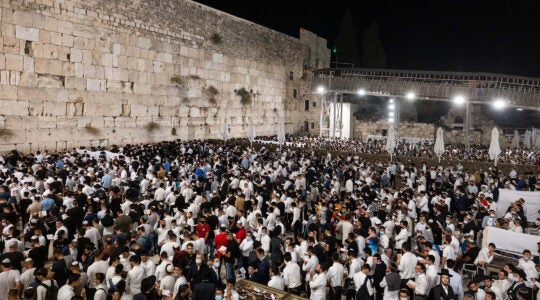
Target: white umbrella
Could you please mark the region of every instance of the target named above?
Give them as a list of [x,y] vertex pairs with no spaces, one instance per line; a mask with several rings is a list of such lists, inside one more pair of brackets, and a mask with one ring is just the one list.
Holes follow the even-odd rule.
[[395,149],[396,143],[396,139],[394,127],[390,127],[389,133],[387,137],[387,141],[386,143],[385,150],[389,153],[391,157],[391,161],[392,161],[392,157]]
[[498,130],[495,126],[492,131],[491,141],[488,153],[491,160],[494,160],[495,167],[497,165],[498,159],[499,154],[500,156],[501,150],[499,140],[499,132]]
[[540,150],[540,137],[539,139],[538,134],[535,139],[535,146],[537,151]]
[[515,129],[514,134],[511,144],[511,147],[514,148],[518,148],[520,147],[519,140],[520,142],[519,134],[517,130],[516,131]]
[[444,132],[442,128],[440,126],[437,131],[436,139],[434,147],[434,152],[437,156],[440,164],[440,162],[441,158],[445,151],[444,140]]
[[527,149],[530,149],[531,147],[531,134],[529,130],[528,129],[525,133],[523,143],[523,147]]
[[285,135],[285,131],[284,124],[282,123],[280,123],[279,127],[278,125],[277,140],[281,150],[281,146],[285,143],[286,138]]
[[248,132],[248,138],[250,142],[250,148],[254,148],[253,147],[252,145],[255,140],[256,136],[255,126],[252,124],[250,124]]
[[222,136],[225,143],[228,140],[229,136],[229,130],[228,123],[226,122],[224,122],[222,126]]

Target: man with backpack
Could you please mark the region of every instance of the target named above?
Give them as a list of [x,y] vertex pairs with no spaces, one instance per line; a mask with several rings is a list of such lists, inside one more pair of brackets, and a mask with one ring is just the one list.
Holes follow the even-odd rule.
[[[70,300],[74,297],[76,296],[74,289],[75,287],[79,286],[80,280],[80,274],[71,274],[69,276],[67,284],[63,285],[58,291],[58,293],[56,299],[59,300]],[[83,288],[80,295],[85,295],[85,289]],[[48,300],[50,299],[45,299]]]
[[58,292],[58,286],[55,280],[47,278],[47,269],[43,268],[39,268],[41,269],[36,270],[35,274],[36,280],[39,284],[36,289],[35,295],[34,299],[39,300],[52,300],[57,298]]
[[96,273],[95,276],[94,282],[96,287],[96,291],[94,295],[94,300],[106,300],[108,295],[107,292],[107,287],[104,282],[105,278],[105,277],[104,273]]

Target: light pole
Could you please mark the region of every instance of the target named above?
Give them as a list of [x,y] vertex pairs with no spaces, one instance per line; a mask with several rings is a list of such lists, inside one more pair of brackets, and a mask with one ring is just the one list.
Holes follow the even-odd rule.
[[464,97],[459,95],[453,98],[453,103],[458,106],[465,104],[465,109],[464,132],[464,139],[465,149],[468,153],[470,150],[470,130],[471,126],[470,109],[470,102]]

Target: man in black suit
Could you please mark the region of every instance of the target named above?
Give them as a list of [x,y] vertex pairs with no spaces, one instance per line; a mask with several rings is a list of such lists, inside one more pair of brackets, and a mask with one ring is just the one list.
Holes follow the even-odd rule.
[[379,253],[376,253],[373,257],[373,262],[375,266],[375,270],[373,276],[373,285],[375,286],[376,292],[375,299],[378,300],[382,300],[383,298],[384,288],[381,288],[380,285],[381,282],[385,276],[387,267],[385,263],[381,260],[381,257]]
[[216,286],[214,283],[210,282],[210,270],[207,268],[203,270],[200,273],[201,282],[195,285],[194,289],[193,290],[193,299],[215,299],[215,296]]
[[438,275],[440,275],[440,284],[439,284],[432,288],[429,299],[432,300],[453,300],[457,299],[457,295],[455,295],[451,286],[450,285],[450,277],[453,277],[449,273],[448,269],[442,269]]

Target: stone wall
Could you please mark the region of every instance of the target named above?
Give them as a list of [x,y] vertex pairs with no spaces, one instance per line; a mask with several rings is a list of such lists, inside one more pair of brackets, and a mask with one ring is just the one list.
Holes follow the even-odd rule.
[[[42,149],[61,150],[79,146],[137,143],[179,139],[221,138],[222,123],[229,123],[230,137],[247,136],[248,124],[253,120],[258,135],[275,135],[276,124],[284,120],[289,133],[303,126],[306,119],[316,118],[304,111],[304,96],[309,87],[309,67],[316,63],[326,68],[330,57],[325,40],[303,29],[297,39],[188,0],[30,0],[20,1],[0,0],[0,151],[15,149],[26,152]],[[253,94],[252,104],[243,106],[234,90],[245,88]],[[295,89],[298,97],[292,97]]]

